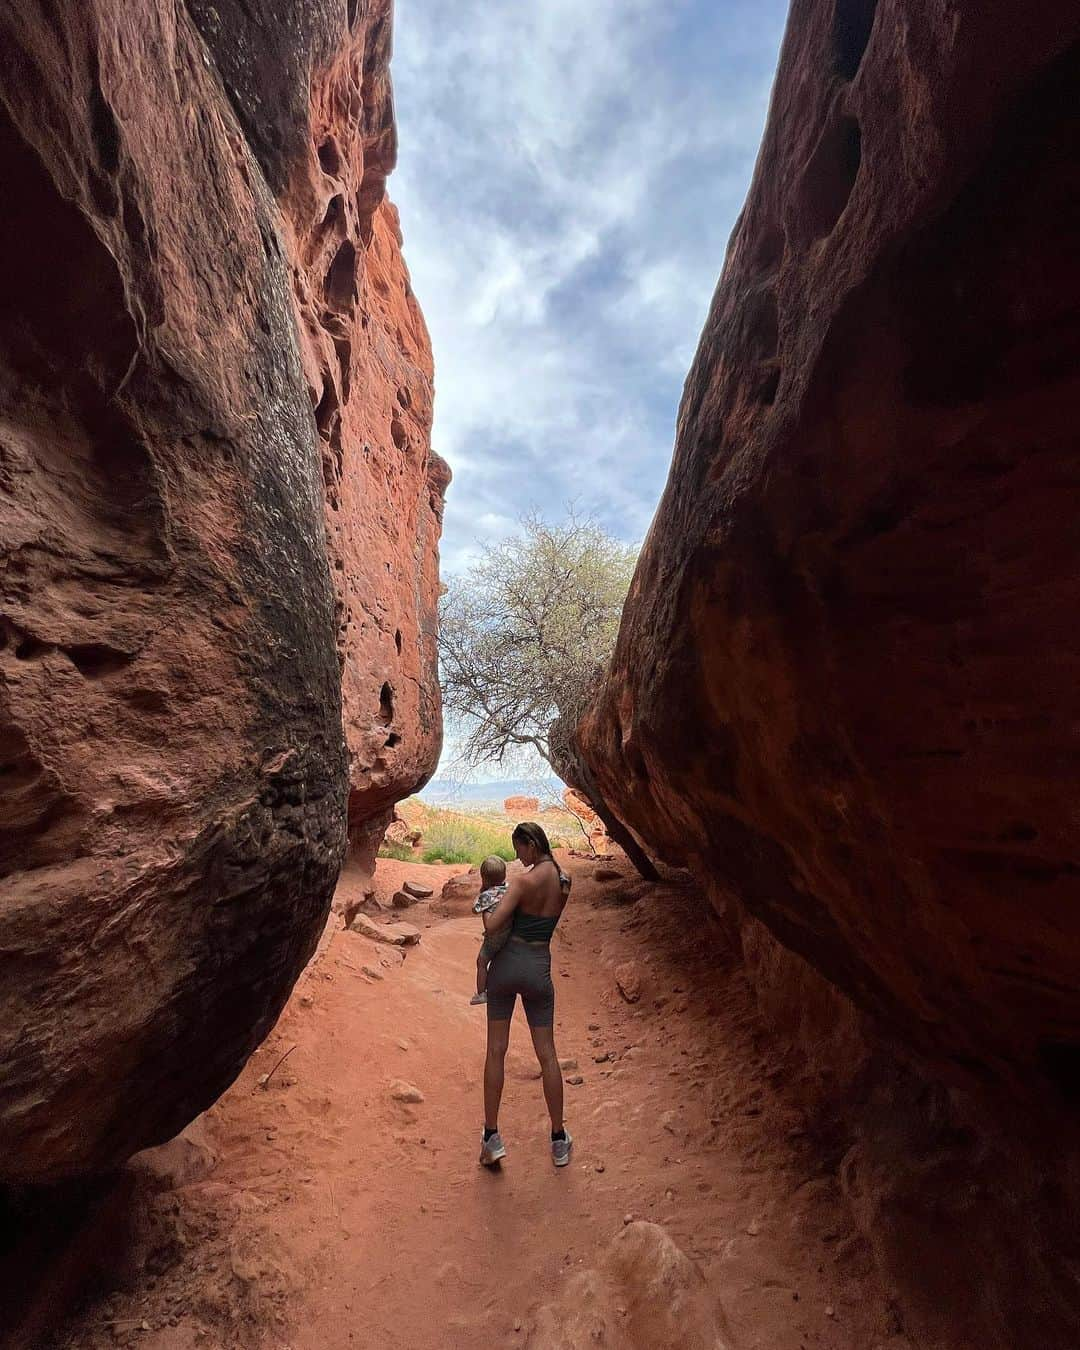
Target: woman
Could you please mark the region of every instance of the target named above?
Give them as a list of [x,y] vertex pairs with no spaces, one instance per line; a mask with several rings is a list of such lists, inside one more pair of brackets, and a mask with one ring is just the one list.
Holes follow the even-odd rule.
[[544,1093],[551,1120],[551,1145],[554,1164],[561,1167],[569,1163],[572,1140],[563,1123],[563,1082],[554,1043],[554,991],[550,970],[550,940],[566,903],[571,883],[554,860],[546,834],[538,824],[526,821],[515,828],[511,838],[518,858],[528,870],[513,878],[491,917],[491,930],[510,924],[510,938],[489,966],[487,989],[488,1034],[484,1078],[485,1125],[480,1160],[485,1167],[497,1164],[507,1153],[498,1130],[498,1116],[504,1082],[504,1066],[515,999],[520,993],[542,1075]]

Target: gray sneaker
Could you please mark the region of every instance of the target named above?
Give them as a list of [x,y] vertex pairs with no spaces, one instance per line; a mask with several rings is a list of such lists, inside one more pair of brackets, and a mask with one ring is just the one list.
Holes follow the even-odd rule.
[[552,1140],[551,1144],[553,1164],[559,1168],[566,1165],[570,1162],[570,1154],[573,1142],[572,1137],[568,1131],[564,1131],[565,1138],[558,1140]]
[[482,1142],[481,1151],[479,1161],[482,1166],[493,1166],[501,1161],[506,1155],[506,1150],[500,1135],[498,1131]]

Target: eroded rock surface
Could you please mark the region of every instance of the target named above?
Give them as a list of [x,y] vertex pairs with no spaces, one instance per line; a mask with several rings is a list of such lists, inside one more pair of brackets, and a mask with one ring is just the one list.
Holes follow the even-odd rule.
[[632,1350],[645,1346],[679,1346],[689,1350],[727,1350],[732,1345],[724,1316],[708,1288],[700,1270],[660,1225],[638,1220],[627,1225],[610,1243],[597,1267],[575,1273],[568,1278],[558,1300],[541,1308],[527,1342],[529,1350],[587,1350],[598,1343],[616,1350]]
[[988,1078],[1064,1091],[1066,1063],[1080,1066],[1080,938],[1076,818],[1080,557],[1075,521],[1080,277],[1073,229],[1080,182],[1076,7],[1050,3],[1028,24],[1017,7],[956,3],[940,12],[912,4],[798,4],[788,34],[762,157],[686,387],[672,472],[631,592],[613,670],[580,736],[603,793],[637,831],[673,856],[691,856],[791,947],[923,1053]]
[[126,4],[100,0],[62,10],[32,0],[0,15],[6,69],[0,83],[0,165],[7,190],[0,224],[7,261],[0,287],[0,1051],[0,1180],[49,1180],[101,1168],[174,1134],[230,1082],[276,1017],[323,924],[346,844],[346,819],[360,843],[380,833],[390,806],[431,772],[440,738],[432,630],[444,466],[428,452],[432,375],[426,335],[400,257],[396,215],[382,196],[394,149],[387,3]]
[[[935,1294],[908,1304],[921,1332],[932,1337],[961,1302],[942,1293],[943,1252],[955,1271],[978,1269],[990,1295],[963,1301],[962,1345],[1074,1344],[1078,1287],[1062,1253],[1076,1250],[1076,1226],[1064,1222],[1080,1065],[1080,834],[1076,820],[1080,571],[1075,417],[1080,393],[1080,268],[1075,241],[1080,185],[1080,21],[1074,4],[926,5],[885,0],[798,0],[793,7],[759,164],[684,392],[671,476],[637,570],[612,668],[576,739],[601,798],[653,849],[700,872],[743,946],[767,1007],[807,1049],[823,1089],[867,1092],[858,1082],[877,1065],[876,1124],[862,1139],[857,1209],[876,1218],[878,1251],[888,1247],[888,1204],[874,1178],[889,1172],[894,1216],[924,1211],[936,1185],[958,1201],[934,1204],[936,1241],[907,1256],[909,1282]],[[883,1154],[871,1143],[887,1119],[898,1148]],[[1007,1285],[1007,1307],[988,1307]]]

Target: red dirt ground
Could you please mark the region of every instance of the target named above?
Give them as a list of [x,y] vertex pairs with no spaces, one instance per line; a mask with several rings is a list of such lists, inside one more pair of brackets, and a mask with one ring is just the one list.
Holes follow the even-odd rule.
[[[245,1346],[281,1350],[468,1350],[492,1347],[576,1347],[598,1340],[558,1339],[536,1328],[537,1310],[564,1297],[570,1275],[597,1265],[629,1215],[659,1223],[703,1273],[708,1298],[725,1316],[734,1350],[909,1350],[843,1211],[836,1180],[785,1093],[783,1063],[759,1025],[751,994],[698,893],[685,879],[650,887],[629,875],[600,883],[593,863],[570,859],[574,892],[553,946],[559,1054],[576,1060],[583,1084],[567,1087],[567,1123],[577,1141],[570,1167],[553,1169],[538,1074],[520,1008],[514,1023],[501,1125],[510,1155],[498,1174],[478,1168],[485,1013],[468,1005],[481,926],[475,918],[437,919],[421,904],[403,916],[423,929],[422,942],[406,953],[339,930],[296,990],[278,1026],[233,1087],[198,1123],[217,1163],[199,1146],[190,1151],[186,1184],[156,1197],[145,1268],[128,1290],[85,1310],[60,1343],[92,1350],[121,1343],[159,1350]],[[438,887],[462,869],[380,861],[376,881],[385,901],[406,875]],[[643,990],[636,1006],[621,997],[612,972],[625,961],[637,962]],[[407,1105],[390,1096],[395,1079],[418,1087],[425,1100]],[[625,1332],[618,1345],[656,1350],[658,1333]],[[259,1080],[289,1051],[265,1088]]]

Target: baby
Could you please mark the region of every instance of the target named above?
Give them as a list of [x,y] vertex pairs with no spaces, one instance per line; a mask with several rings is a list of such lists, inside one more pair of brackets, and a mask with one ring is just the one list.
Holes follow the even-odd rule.
[[482,888],[473,908],[482,918],[485,935],[477,960],[476,994],[469,1000],[472,1005],[487,1003],[486,987],[489,964],[494,957],[507,943],[511,926],[507,924],[496,930],[489,928],[490,917],[506,890],[506,864],[502,858],[491,856],[484,860],[480,868]]

